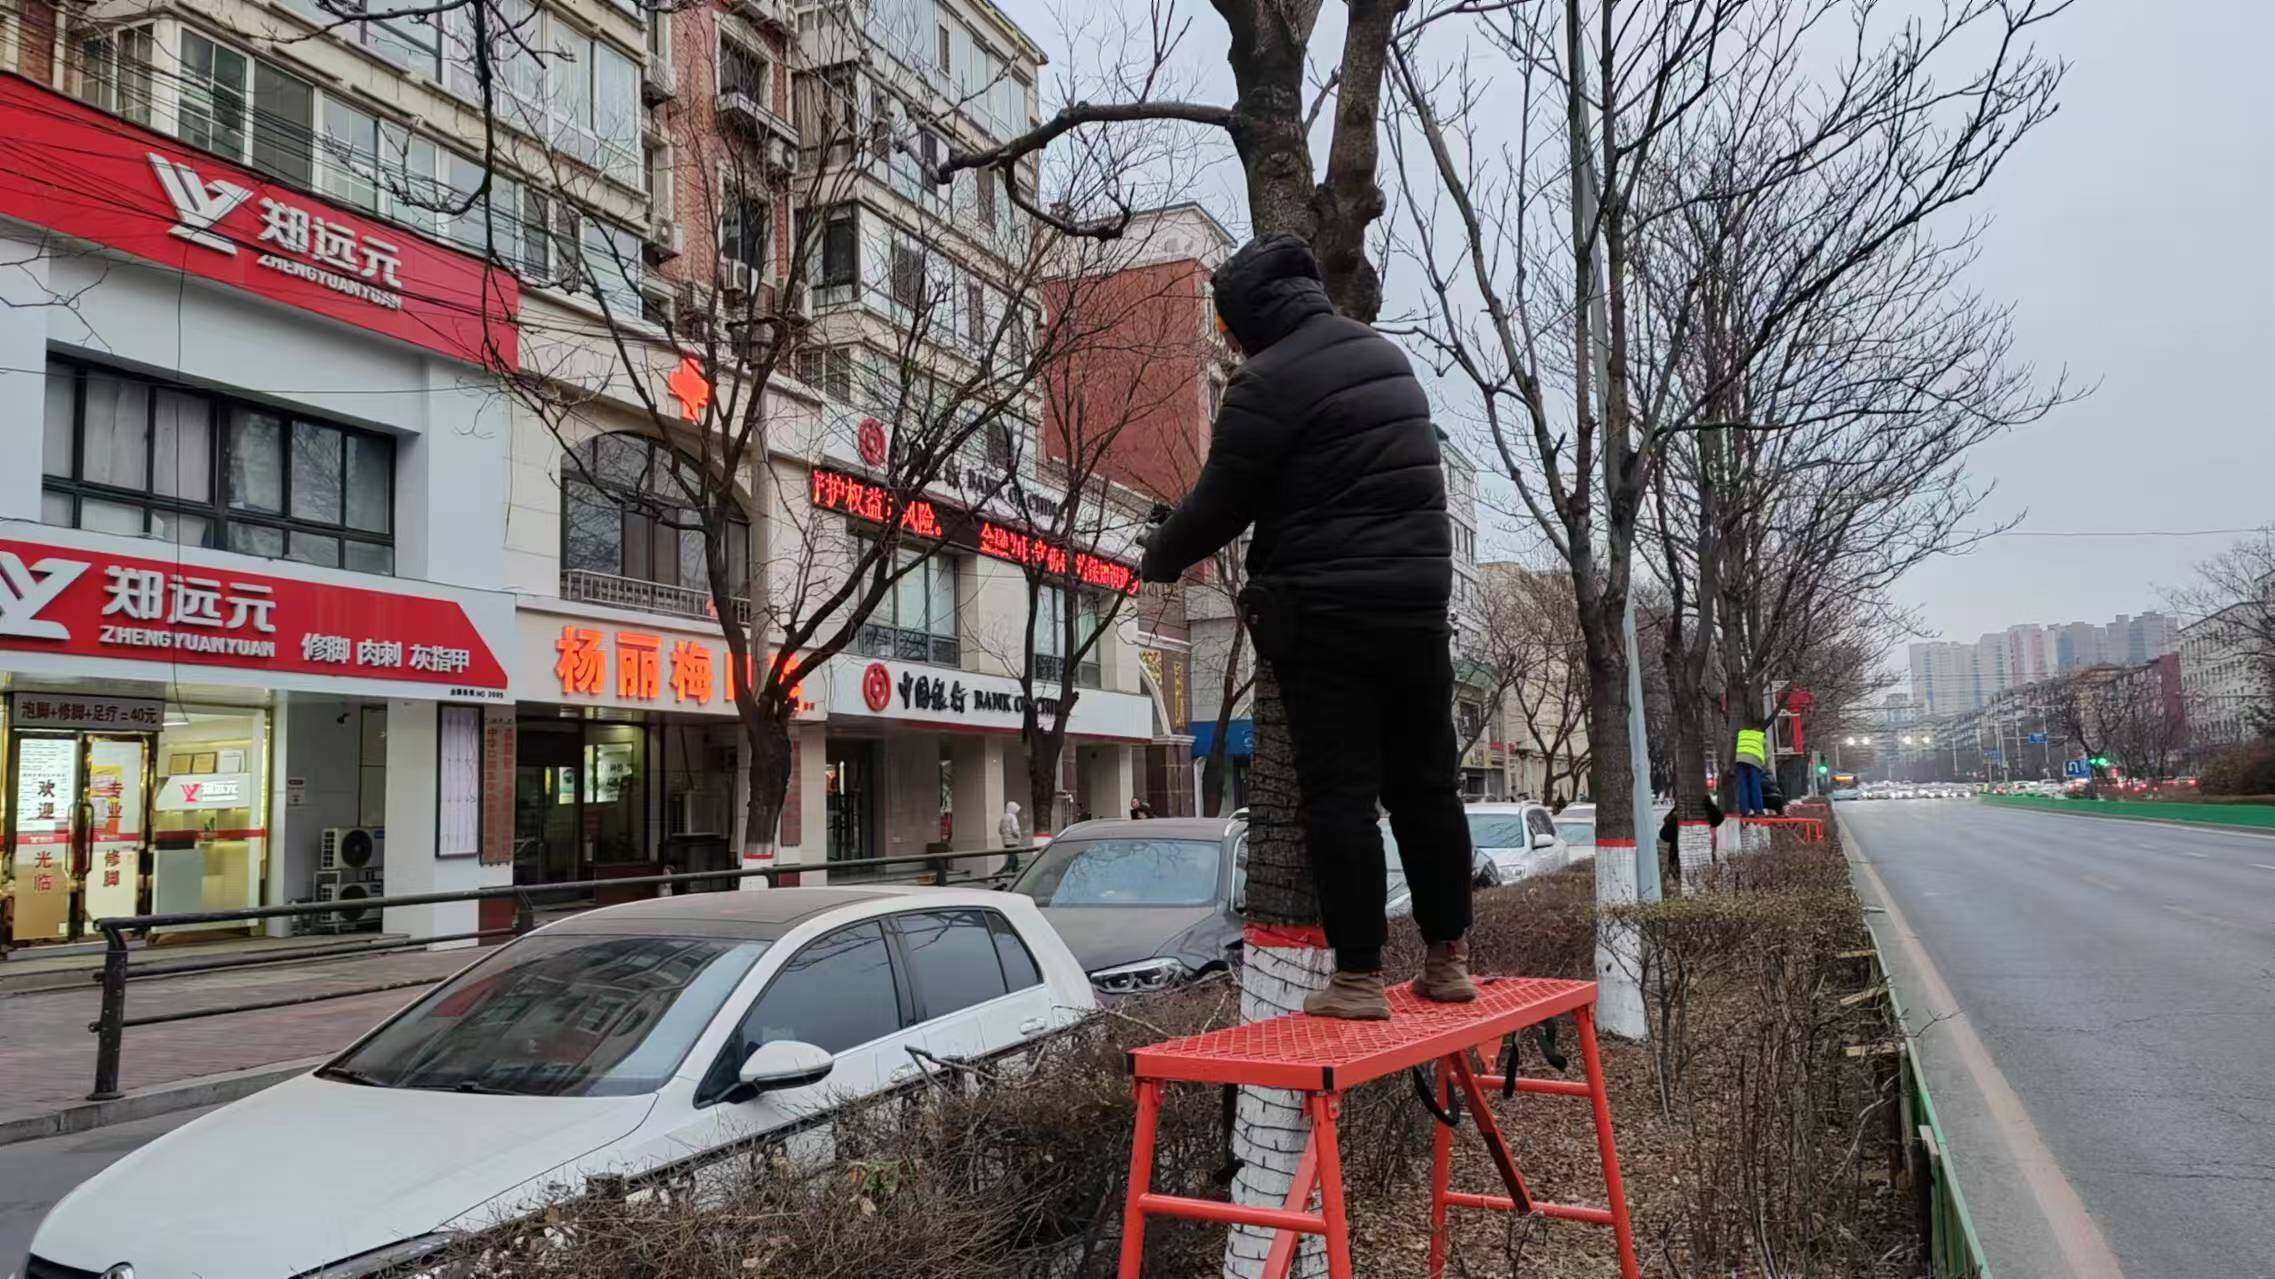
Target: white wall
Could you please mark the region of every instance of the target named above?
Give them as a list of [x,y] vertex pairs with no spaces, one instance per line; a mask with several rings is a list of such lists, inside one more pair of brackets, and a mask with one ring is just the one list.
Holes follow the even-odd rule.
[[[485,866],[474,856],[441,859],[434,857],[437,813],[437,702],[397,700],[388,702],[386,891],[388,896],[457,891],[511,884],[512,865]],[[469,901],[385,910],[383,924],[386,931],[420,937],[471,932],[478,927],[478,903]]]

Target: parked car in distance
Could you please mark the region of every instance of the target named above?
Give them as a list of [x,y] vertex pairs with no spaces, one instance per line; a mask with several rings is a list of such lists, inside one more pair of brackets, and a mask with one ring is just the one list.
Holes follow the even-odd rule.
[[1566,844],[1569,861],[1592,859],[1595,855],[1596,828],[1593,806],[1587,806],[1584,812],[1574,813],[1579,806],[1570,806],[1562,813],[1554,815],[1553,822],[1559,836]]
[[[580,913],[488,952],[317,1070],[213,1111],[137,1149],[70,1192],[48,1214],[33,1237],[28,1275],[265,1279],[389,1275],[448,1245],[452,1236],[575,1194],[595,1175],[675,1175],[795,1122],[918,1076],[923,1058],[968,1059],[998,1054],[1088,1015],[1097,1002],[1079,964],[1028,899],[989,891],[884,887],[806,887],[668,897]],[[228,1188],[227,1210],[215,1210],[214,1188]]]
[[1465,806],[1473,850],[1475,881],[1481,886],[1504,885],[1564,868],[1570,859],[1567,847],[1558,834],[1553,816],[1546,806],[1534,801],[1473,802]]
[[1033,900],[1043,917],[1067,943],[1097,991],[1118,995],[1168,988],[1237,962],[1243,940],[1237,875],[1247,828],[1243,813],[1230,818],[1100,819],[1068,826],[1037,854],[1009,891]]
[[1857,787],[1835,787],[1829,793],[1829,799],[1839,802],[1855,801],[1864,797]]

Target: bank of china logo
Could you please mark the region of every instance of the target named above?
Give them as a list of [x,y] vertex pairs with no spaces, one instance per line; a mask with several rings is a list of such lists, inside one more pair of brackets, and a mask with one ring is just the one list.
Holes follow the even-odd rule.
[[189,165],[151,153],[148,157],[162,189],[177,213],[177,224],[169,230],[175,236],[225,254],[234,255],[237,247],[213,228],[253,195],[252,190],[225,180],[204,181]]
[[38,614],[90,567],[86,562],[46,557],[28,566],[14,552],[0,551],[0,634],[41,639],[70,640],[70,631],[63,623],[39,618]]

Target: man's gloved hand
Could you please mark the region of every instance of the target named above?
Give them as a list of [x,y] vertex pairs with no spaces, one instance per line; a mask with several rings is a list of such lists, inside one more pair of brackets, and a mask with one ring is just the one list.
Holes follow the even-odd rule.
[[1136,542],[1144,552],[1140,566],[1140,581],[1154,583],[1173,583],[1180,576],[1179,571],[1165,564],[1154,552],[1154,544],[1161,530],[1173,514],[1172,507],[1157,502],[1149,513],[1145,527],[1136,535]]

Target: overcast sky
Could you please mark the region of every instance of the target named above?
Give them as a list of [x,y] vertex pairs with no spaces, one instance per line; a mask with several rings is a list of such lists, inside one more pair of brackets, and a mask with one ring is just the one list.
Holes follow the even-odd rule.
[[[2022,515],[2024,532],[2125,534],[2093,537],[2008,536],[1914,572],[1896,591],[1940,637],[1966,640],[2016,622],[2091,621],[2160,607],[2160,588],[2185,581],[2190,565],[2233,539],[2143,534],[2245,527],[2275,521],[2275,426],[2265,372],[2275,365],[2275,93],[2265,61],[2275,42],[2275,3],[2270,0],[2083,0],[2041,32],[2040,49],[2072,63],[2057,116],[2030,137],[1971,211],[1991,217],[1974,283],[1987,296],[2013,301],[2020,357],[2097,389],[2089,398],[1973,455],[1975,476],[1996,483],[1990,521]],[[1223,27],[1206,4],[1188,0],[1187,66],[1210,97],[1227,101]],[[1062,65],[1070,60],[1055,0],[998,0]],[[1237,175],[1225,166],[1205,183],[1206,201],[1229,219],[1239,219]],[[1335,3],[1321,27],[1339,29]],[[1143,0],[1113,0],[1138,14]]]

